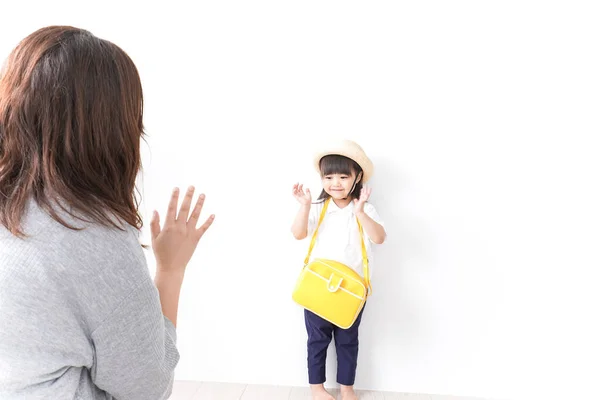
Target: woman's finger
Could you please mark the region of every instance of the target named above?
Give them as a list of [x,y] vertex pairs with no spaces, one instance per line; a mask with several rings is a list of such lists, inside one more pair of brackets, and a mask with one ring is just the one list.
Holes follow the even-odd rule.
[[205,195],[204,194],[200,194],[197,200],[189,221],[192,225],[195,228],[200,215],[202,210],[205,199]]
[[179,188],[174,188],[168,207],[166,216],[166,220],[165,223],[168,224],[176,219],[178,201],[179,193]]
[[214,214],[210,216],[209,217],[196,231],[198,235],[198,239],[200,239],[206,231],[212,224],[215,218],[215,216]]
[[183,221],[184,223],[187,222],[191,205],[191,203],[195,189],[193,186],[190,186],[187,191],[182,202],[177,218],[178,221]]
[[157,238],[161,231],[160,224],[160,219],[159,215],[157,211],[154,211],[152,217],[150,225],[151,231],[151,239],[153,240]]

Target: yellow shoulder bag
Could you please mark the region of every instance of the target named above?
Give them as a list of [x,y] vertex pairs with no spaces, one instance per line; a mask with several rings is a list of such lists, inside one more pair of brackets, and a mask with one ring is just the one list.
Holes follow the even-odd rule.
[[304,262],[304,266],[297,281],[292,297],[296,303],[342,329],[347,329],[352,326],[359,314],[372,290],[370,285],[368,259],[364,241],[362,225],[357,219],[362,248],[364,279],[351,268],[337,261],[318,258],[309,263],[309,258],[315,244],[318,230],[324,218],[328,204],[331,199],[325,201],[316,229],[313,234],[307,255]]

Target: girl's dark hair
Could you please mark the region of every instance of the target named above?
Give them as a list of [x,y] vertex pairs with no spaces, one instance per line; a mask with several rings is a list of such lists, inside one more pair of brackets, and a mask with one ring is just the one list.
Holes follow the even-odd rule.
[[[354,172],[356,181],[353,189],[349,196],[353,199],[358,199],[363,186],[362,181],[362,174],[359,180],[358,175],[363,172],[361,167],[353,160],[347,157],[340,155],[327,155],[322,157],[319,163],[321,177],[333,174],[341,174],[350,175]],[[331,196],[323,189],[317,200],[323,202]]]
[[114,217],[139,229],[142,225],[135,193],[135,181],[141,166],[140,153],[140,140],[143,136],[143,99],[141,82],[135,65],[125,52],[113,43],[98,38],[87,31],[67,26],[52,26],[38,30],[22,40],[9,56],[0,75],[0,223],[16,236],[23,236],[21,222],[28,200],[33,199],[57,221],[68,228],[75,229],[58,215],[56,205],[72,216],[109,226],[120,228]]

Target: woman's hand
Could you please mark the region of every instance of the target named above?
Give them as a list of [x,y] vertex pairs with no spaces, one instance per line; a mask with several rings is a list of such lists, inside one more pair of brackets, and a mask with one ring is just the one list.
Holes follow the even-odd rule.
[[191,185],[186,193],[178,214],[177,209],[179,189],[175,187],[170,201],[163,227],[161,229],[159,213],[154,211],[151,223],[151,236],[153,250],[157,261],[157,272],[166,273],[174,272],[183,274],[187,265],[195,251],[200,239],[214,221],[215,216],[211,215],[200,227],[196,229],[205,198],[205,194],[200,194],[191,215],[189,215],[190,208],[195,189]]

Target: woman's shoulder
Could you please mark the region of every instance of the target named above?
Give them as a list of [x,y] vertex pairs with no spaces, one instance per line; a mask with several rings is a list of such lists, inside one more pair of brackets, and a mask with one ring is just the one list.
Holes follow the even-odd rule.
[[78,286],[94,285],[98,283],[113,285],[117,282],[138,282],[148,274],[146,259],[135,228],[127,227],[122,230],[70,219],[65,220],[77,229],[67,228],[54,219],[47,211],[36,205],[30,205],[22,222],[23,230],[26,236],[22,239],[3,229],[0,236],[0,255],[4,254],[3,263],[12,265],[15,273],[32,279],[43,278],[47,285],[58,284],[62,282],[78,282]]
[[23,223],[23,230],[27,236],[23,243],[32,248],[42,255],[46,254],[49,259],[53,257],[63,257],[69,260],[77,259],[83,264],[97,265],[100,259],[117,264],[121,262],[132,263],[140,263],[144,258],[142,248],[139,241],[140,237],[139,231],[135,228],[123,223],[120,228],[88,222],[83,218],[77,217],[59,209],[53,208],[59,218],[71,227],[65,226],[55,219],[49,211],[36,204],[29,204]]
[[[25,217],[23,221],[25,231],[30,231],[32,236],[52,235],[67,239],[79,241],[93,240],[97,244],[119,242],[123,245],[128,243],[128,239],[138,237],[139,231],[133,227],[113,217],[116,226],[110,226],[92,222],[87,216],[76,210],[66,210],[55,204],[51,204],[51,209],[48,207],[43,207],[35,203],[29,203]],[[58,221],[55,217],[57,217],[64,222],[67,226]]]

